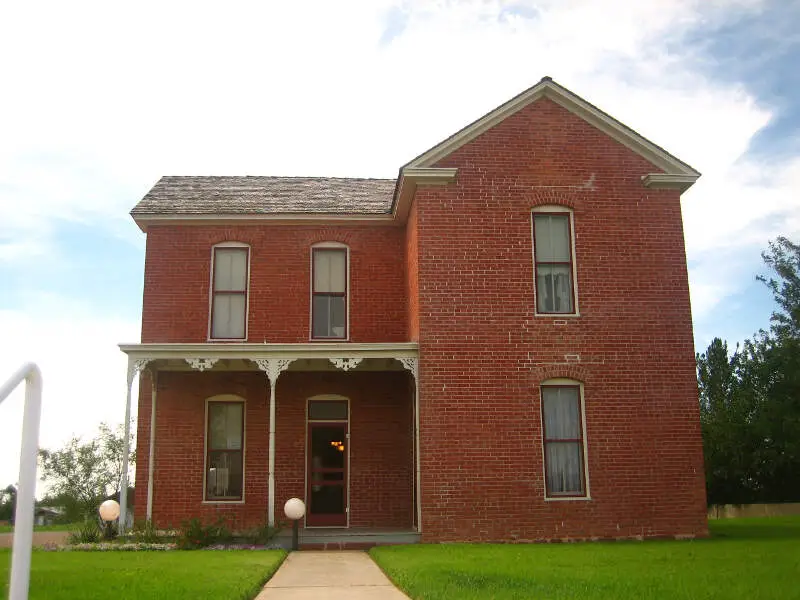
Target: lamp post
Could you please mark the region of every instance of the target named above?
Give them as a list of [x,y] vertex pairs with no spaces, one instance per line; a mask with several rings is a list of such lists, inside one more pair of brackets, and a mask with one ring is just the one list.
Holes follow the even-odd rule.
[[120,516],[120,505],[114,500],[106,500],[99,507],[100,518],[105,522],[104,537],[106,540],[110,540],[115,537],[112,522]]
[[285,515],[293,522],[292,539],[292,550],[296,552],[299,548],[299,520],[304,517],[306,508],[304,502],[298,498],[291,498],[285,503],[284,508]]

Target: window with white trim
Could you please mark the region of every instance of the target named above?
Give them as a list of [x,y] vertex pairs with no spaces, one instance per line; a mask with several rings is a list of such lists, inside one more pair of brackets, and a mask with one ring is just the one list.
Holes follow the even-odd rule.
[[313,339],[347,339],[347,247],[312,247],[312,305],[311,334]]
[[570,212],[562,210],[535,209],[533,213],[533,228],[536,302],[536,312],[540,314],[576,314],[575,300],[572,234],[572,216]]
[[212,289],[210,335],[210,339],[246,339],[249,247],[220,245],[214,247],[213,256]]
[[586,486],[584,432],[581,387],[578,383],[571,384],[541,384],[541,408],[542,414],[546,493],[547,497],[583,497],[587,495]]
[[236,401],[208,401],[207,405],[206,456],[206,480],[205,499],[219,501],[235,501],[243,499],[243,486],[244,466],[243,462],[244,444],[244,402]]

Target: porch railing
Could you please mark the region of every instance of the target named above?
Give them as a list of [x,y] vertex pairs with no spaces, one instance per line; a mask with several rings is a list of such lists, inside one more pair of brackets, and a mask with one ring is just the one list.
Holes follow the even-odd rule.
[[14,373],[0,388],[0,402],[1,404],[24,379],[26,383],[18,488],[16,496],[16,502],[9,597],[10,600],[27,600],[29,587],[34,515],[34,500],[41,407],[42,379],[40,370],[35,363],[27,363]]

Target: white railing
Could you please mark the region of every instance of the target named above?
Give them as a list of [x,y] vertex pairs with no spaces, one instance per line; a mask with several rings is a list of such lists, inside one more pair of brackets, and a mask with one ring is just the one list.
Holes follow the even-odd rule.
[[16,502],[15,520],[9,595],[9,600],[27,600],[28,596],[33,535],[34,505],[40,419],[41,411],[42,377],[38,366],[33,363],[26,363],[0,387],[0,404],[4,401],[17,386],[24,380],[26,385],[20,460],[20,469]]

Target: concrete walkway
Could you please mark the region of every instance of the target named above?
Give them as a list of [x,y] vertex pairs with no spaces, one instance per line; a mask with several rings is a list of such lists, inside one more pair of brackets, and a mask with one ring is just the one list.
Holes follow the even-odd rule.
[[358,600],[380,599],[385,600],[400,600],[409,598],[394,586],[364,551],[303,551],[290,554],[256,599],[263,600],[349,599]]
[[[69,532],[41,532],[34,531],[33,536],[33,546],[58,545],[64,545],[69,537]],[[13,533],[0,533],[0,548],[11,548],[13,545]]]

